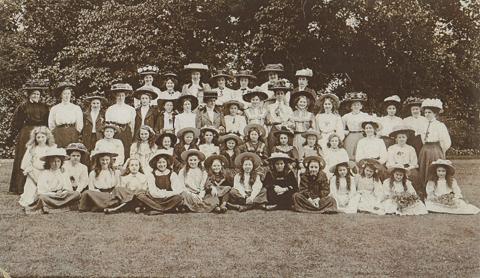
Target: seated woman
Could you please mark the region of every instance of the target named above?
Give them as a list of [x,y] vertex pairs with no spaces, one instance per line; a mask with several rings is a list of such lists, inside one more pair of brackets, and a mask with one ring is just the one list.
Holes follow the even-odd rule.
[[385,213],[389,214],[406,215],[420,215],[428,213],[427,209],[418,196],[410,181],[407,178],[407,169],[402,165],[398,164],[393,166],[389,169],[390,175],[383,183],[384,202],[383,202]]
[[332,166],[330,170],[333,174],[332,178],[330,180],[330,196],[336,200],[337,206],[337,210],[341,212],[348,213],[356,213],[360,196],[356,193],[356,181],[351,173],[351,167],[349,161],[345,160],[346,161],[339,161],[336,165]]
[[363,128],[363,132],[365,137],[359,140],[356,147],[355,157],[355,161],[358,162],[363,159],[374,159],[378,161],[382,166],[380,170],[379,176],[383,179],[386,175],[386,170],[385,165],[387,158],[387,150],[384,141],[381,139],[376,137],[378,131],[382,129],[381,122],[375,117],[371,116],[361,122],[361,127]]
[[292,197],[294,193],[298,191],[298,186],[297,179],[292,170],[287,166],[295,161],[284,153],[272,153],[268,160],[270,167],[270,171],[266,175],[263,183],[265,188],[267,189],[267,197],[268,203],[266,206],[266,210],[282,209],[284,210],[291,209],[292,205]]
[[370,159],[365,159],[356,164],[359,172],[357,176],[357,193],[360,197],[358,207],[359,211],[372,213],[380,215],[384,215],[385,213],[381,202],[383,199],[383,191],[382,182],[378,176],[379,170],[382,166],[376,160]]
[[468,203],[464,200],[460,189],[455,178],[453,177],[455,170],[451,162],[452,161],[439,159],[432,163],[428,170],[431,176],[426,186],[427,196],[425,204],[428,211],[440,213],[459,214],[478,214],[480,210],[478,207]]
[[205,160],[204,165],[207,171],[208,175],[205,188],[208,195],[209,192],[212,196],[217,197],[220,199],[219,206],[215,207],[214,212],[219,213],[223,213],[227,211],[226,205],[228,200],[228,194],[232,187],[233,183],[233,177],[229,174],[230,172],[225,170],[228,164],[228,160],[224,156],[220,155],[212,155]]
[[180,170],[178,175],[179,179],[179,184],[185,188],[184,192],[182,194],[184,200],[184,204],[191,212],[212,212],[219,204],[218,196],[213,196],[211,192],[207,193],[206,182],[208,176],[201,163],[201,162],[205,160],[205,155],[201,152],[197,150],[190,150],[182,152],[182,160],[186,162],[185,166]]
[[261,164],[261,160],[259,156],[254,153],[248,152],[244,152],[237,156],[235,160],[235,164],[238,172],[234,177],[233,186],[229,193],[227,207],[230,209],[234,209],[243,212],[258,207],[265,207],[267,200],[266,190],[263,186],[259,175],[256,171]]
[[88,170],[87,166],[81,163],[83,156],[88,156],[88,151],[86,147],[81,143],[71,143],[66,147],[66,152],[70,159],[63,164],[63,168],[71,183],[73,189],[81,193],[88,185]]
[[80,193],[73,190],[69,178],[62,169],[62,165],[65,159],[68,158],[64,149],[59,148],[57,149],[51,149],[45,153],[45,155],[41,157],[41,160],[45,161],[45,171],[41,172],[38,178],[38,200],[33,210],[42,210],[43,213],[48,213],[59,212],[69,210],[69,206],[80,199]]
[[328,180],[325,173],[322,171],[325,166],[325,162],[321,157],[315,156],[305,157],[303,164],[305,164],[306,172],[300,175],[299,192],[293,194],[293,210],[300,212],[315,212],[319,213],[336,212],[337,207],[335,199],[328,195],[330,194]]
[[159,150],[150,160],[149,165],[154,170],[150,173],[146,173],[147,179],[148,191],[145,193],[139,193],[136,197],[140,204],[135,210],[138,213],[145,210],[147,215],[154,215],[174,211],[181,206],[183,202],[183,198],[181,194],[185,188],[180,184],[177,174],[172,169],[173,157],[167,150]]

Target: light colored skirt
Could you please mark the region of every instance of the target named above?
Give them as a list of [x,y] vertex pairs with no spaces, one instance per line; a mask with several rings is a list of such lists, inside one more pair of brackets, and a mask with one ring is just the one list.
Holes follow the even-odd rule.
[[183,203],[183,199],[182,195],[174,195],[169,197],[163,198],[155,198],[150,195],[151,194],[145,193],[141,193],[136,196],[136,197],[139,202],[148,209],[157,211],[161,211],[164,212],[169,211],[179,206]]
[[395,214],[403,216],[406,215],[421,215],[428,214],[427,208],[425,206],[420,200],[418,200],[412,205],[408,207],[401,209],[398,206],[397,202],[390,198],[385,200],[382,203],[387,214]]
[[335,200],[337,204],[337,211],[349,214],[357,213],[359,202],[361,196],[358,194],[353,194],[351,197],[350,194],[342,194],[336,196]]
[[[33,179],[28,176],[26,178],[23,192],[20,197],[19,204],[23,207],[28,207],[32,205],[36,202],[38,198],[37,193],[37,185]],[[41,170],[34,168],[33,170],[34,174],[38,179],[39,173],[44,170]]]
[[425,205],[428,211],[440,213],[453,214],[479,214],[480,210],[479,208],[473,205],[468,203],[462,199],[457,199],[455,200],[455,204],[454,206],[450,206],[433,201],[427,200],[425,201]]
[[360,139],[364,138],[363,133],[361,132],[353,132],[355,133],[350,132],[345,138],[344,143],[344,147],[347,152],[349,159],[353,161],[355,160],[355,156],[357,144]]
[[367,212],[379,215],[384,215],[385,213],[382,203],[377,199],[373,192],[364,191],[360,191],[356,194],[361,197],[359,197],[358,210],[360,211]]
[[185,191],[181,194],[183,198],[183,205],[185,205],[189,210],[193,212],[204,213],[213,212],[214,208],[218,206],[220,202],[218,196],[212,196],[211,194],[207,194],[202,198],[197,194],[187,191]]

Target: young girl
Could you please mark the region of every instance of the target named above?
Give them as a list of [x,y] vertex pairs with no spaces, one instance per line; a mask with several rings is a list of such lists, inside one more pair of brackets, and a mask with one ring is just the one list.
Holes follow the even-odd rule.
[[120,171],[113,168],[113,158],[119,155],[108,150],[94,150],[91,155],[91,158],[93,162],[93,169],[89,175],[89,183],[88,190],[82,193],[79,205],[79,211],[92,211],[97,212],[102,211],[106,208],[111,206],[118,205],[113,194],[113,190],[120,184]]
[[329,171],[334,174],[330,180],[330,196],[336,200],[337,206],[337,210],[341,212],[348,213],[356,213],[357,211],[359,199],[360,195],[357,195],[356,190],[356,181],[351,173],[351,169],[349,166],[349,160],[341,161],[336,165],[334,165]]
[[230,133],[224,135],[220,137],[219,141],[222,145],[222,147],[220,153],[223,156],[227,159],[227,164],[226,162],[225,166],[229,171],[233,171],[235,169],[235,165],[234,163],[236,156],[240,154],[239,146],[242,144],[242,140],[239,136],[235,134]]
[[[343,147],[343,145],[341,139],[339,135],[335,133],[334,133],[329,136],[329,137],[327,141],[327,147],[328,148],[324,149],[324,154],[326,165],[325,169],[329,169],[333,166],[335,165],[340,161],[344,161],[349,159],[347,152]],[[327,176],[330,178],[331,174],[328,170]]]
[[45,166],[45,171],[40,172],[38,179],[38,201],[35,206],[35,210],[41,210],[45,213],[59,212],[67,210],[69,205],[79,200],[81,195],[78,191],[74,191],[68,176],[62,169],[63,161],[68,157],[64,149],[51,148],[39,159],[46,161]]
[[180,113],[175,117],[175,130],[176,134],[180,137],[178,133],[184,128],[196,128],[196,118],[197,114],[192,111],[198,107],[198,99],[191,95],[182,95],[177,101],[177,109]]
[[81,143],[72,143],[67,146],[66,151],[67,155],[69,156],[69,160],[65,161],[63,165],[63,169],[65,173],[69,178],[69,180],[73,189],[80,193],[87,188],[88,184],[88,170],[87,166],[81,163],[82,158],[88,155],[87,148]]
[[401,101],[400,96],[394,95],[388,97],[384,99],[384,103],[383,103],[385,111],[386,111],[386,115],[380,119],[383,128],[379,132],[380,137],[383,139],[385,144],[387,148],[394,144],[395,142],[389,135],[392,131],[394,126],[402,125],[403,121],[400,117],[396,116],[397,112],[401,110]]
[[151,173],[146,173],[147,178],[148,192],[146,193],[139,193],[136,197],[140,203],[139,207],[134,210],[138,213],[145,210],[148,215],[162,214],[164,212],[172,211],[180,207],[183,202],[183,198],[181,194],[185,188],[180,183],[177,174],[172,170],[173,156],[165,150],[159,150],[151,159],[149,163],[151,169],[153,169]]
[[266,130],[263,126],[256,124],[250,124],[245,127],[244,131],[245,137],[245,143],[239,147],[241,153],[246,152],[251,152],[256,154],[263,160],[268,159],[266,145],[263,141],[266,134]]
[[276,139],[275,132],[280,130],[283,127],[290,128],[294,128],[294,123],[292,120],[293,116],[293,112],[289,105],[287,100],[286,95],[289,89],[285,81],[281,80],[282,81],[276,81],[274,85],[270,89],[275,92],[275,103],[267,105],[267,110],[266,125],[270,127],[269,133],[267,137],[267,143],[269,148],[272,148],[275,144]]
[[242,137],[244,136],[243,132],[246,125],[245,115],[239,115],[239,111],[243,109],[243,104],[236,100],[231,100],[224,103],[224,112],[226,116],[224,116],[224,120],[225,130],[226,133],[236,133]]
[[304,91],[300,91],[294,93],[290,99],[290,106],[295,109],[293,113],[292,120],[294,123],[294,131],[295,135],[293,139],[293,145],[298,149],[302,148],[302,146],[305,142],[305,138],[302,136],[305,131],[313,127],[314,121],[314,114],[311,112],[315,103],[315,99],[314,94]]
[[390,135],[397,143],[389,147],[387,152],[388,154],[386,165],[387,167],[391,167],[396,164],[401,164],[405,166],[408,170],[407,174],[407,178],[411,181],[415,189],[417,190],[419,182],[418,181],[418,166],[417,155],[414,148],[411,146],[407,145],[408,139],[414,136],[415,132],[411,127],[403,125],[394,126]]
[[230,191],[228,197],[228,202],[227,204],[228,208],[238,210],[240,213],[251,209],[255,207],[264,207],[267,202],[266,190],[263,186],[261,181],[260,176],[257,172],[258,167],[261,165],[261,160],[259,156],[254,153],[249,152],[245,152],[236,157],[235,164],[239,172],[234,176],[233,187]]
[[212,155],[221,153],[220,152],[220,150],[218,146],[218,136],[219,132],[218,131],[215,127],[211,126],[201,127],[201,132],[199,149],[207,158]]
[[369,118],[368,114],[361,111],[363,107],[363,103],[367,102],[367,95],[362,92],[354,92],[350,93],[347,93],[344,100],[341,102],[352,111],[342,116],[342,120],[344,124],[346,137],[345,138],[344,145],[347,152],[350,160],[355,160],[355,155],[358,141],[363,138],[362,129],[361,125],[363,121]]
[[318,143],[321,137],[320,133],[312,129],[308,129],[310,130],[305,131],[302,135],[305,141],[302,146],[298,149],[299,151],[299,156],[300,160],[301,160],[306,157],[311,156],[323,156],[324,154],[319,143]]
[[376,160],[370,159],[365,159],[360,161],[357,165],[359,170],[359,175],[357,175],[357,193],[360,197],[358,205],[358,210],[360,211],[372,213],[380,215],[384,215],[385,213],[381,202],[383,199],[383,193],[382,182],[379,177],[379,170],[381,166]]
[[177,138],[173,132],[162,132],[157,138],[155,142],[157,146],[157,150],[164,150],[168,153],[173,156],[174,154],[174,147],[177,142]]
[[283,209],[291,209],[292,205],[292,197],[294,193],[298,191],[297,179],[292,170],[287,166],[295,161],[284,153],[272,153],[268,160],[270,167],[270,171],[267,173],[263,182],[264,186],[267,190],[267,197],[268,203],[266,206],[266,210]]
[[199,149],[196,143],[199,134],[199,130],[195,128],[185,128],[181,130],[178,131],[177,137],[179,138],[179,142],[175,145],[174,150],[174,158],[178,161],[183,164],[187,162],[182,160],[182,156],[181,155],[184,151],[194,149]]
[[[422,103],[422,109],[426,118],[428,121],[427,125],[421,134],[423,145],[419,154],[419,178],[420,184],[425,185],[428,181],[428,168],[432,162],[438,159],[445,159],[445,154],[451,145],[451,139],[446,125],[436,119],[437,115],[443,111],[443,103],[438,99],[425,99]],[[423,185],[419,193],[422,198],[427,194]]]
[[300,174],[299,192],[293,194],[293,210],[300,212],[316,212],[318,213],[335,212],[337,207],[335,199],[329,195],[329,186],[326,174],[322,171],[325,166],[325,162],[321,157],[315,156],[311,156],[304,159],[305,168],[307,169],[306,173]]
[[341,117],[338,112],[340,102],[338,97],[332,93],[321,94],[317,102],[319,107],[319,113],[315,117],[315,125],[314,129],[318,131],[321,135],[321,139],[319,139],[319,143],[323,150],[327,149],[328,138],[333,134],[337,134],[342,142],[344,138],[344,125]]
[[157,150],[157,147],[155,143],[155,132],[150,126],[144,125],[138,129],[135,142],[132,145],[130,149],[130,158],[135,158],[139,160],[141,164],[142,168],[145,172],[151,172],[152,169],[150,169],[149,164],[150,159],[154,154]]
[[40,172],[44,170],[44,161],[40,159],[43,156],[51,149],[56,147],[53,135],[47,127],[43,126],[39,127],[36,127],[31,131],[30,138],[26,145],[27,147],[20,166],[26,178],[23,192],[20,197],[19,203],[25,210],[28,214],[29,206],[31,205],[36,201],[37,183]]
[[124,154],[124,145],[120,139],[115,139],[114,136],[119,130],[118,126],[113,124],[107,123],[109,124],[104,125],[103,130],[104,138],[97,141],[95,146],[95,150],[106,150],[104,149],[111,150],[118,155],[114,158],[113,166],[120,169],[123,165],[125,159]]
[[289,164],[292,168],[290,169],[294,169],[295,165],[293,164],[298,160],[299,156],[298,151],[296,147],[289,144],[289,141],[292,140],[294,135],[292,131],[284,127],[282,127],[282,129],[275,131],[275,135],[277,139],[277,145],[272,148],[271,153],[277,152],[281,152],[286,154],[294,160],[291,164]]
[[228,200],[228,194],[232,187],[233,183],[233,178],[230,174],[225,168],[228,162],[224,156],[220,155],[213,155],[208,158],[204,161],[205,168],[208,173],[208,177],[206,183],[206,192],[211,194],[213,197],[217,196],[219,199],[219,206],[215,207],[214,212],[223,213],[227,211],[226,205]]
[[267,113],[267,110],[264,108],[263,103],[269,96],[258,86],[248,91],[242,96],[244,101],[250,104],[250,107],[245,110],[244,112],[247,120],[247,124],[258,124],[265,127],[265,121]]
[[84,126],[82,130],[82,142],[90,153],[94,149],[96,142],[102,138],[102,134],[101,131],[105,122],[105,117],[104,112],[101,107],[107,103],[107,99],[101,96],[97,95],[93,95],[85,98],[85,101],[89,103],[88,110],[83,114],[84,122]]
[[186,163],[184,167],[179,172],[179,184],[185,188],[184,192],[182,194],[184,200],[184,204],[191,212],[212,212],[219,204],[218,196],[214,196],[212,191],[207,192],[206,183],[208,175],[204,168],[202,166],[201,162],[205,160],[205,157],[203,153],[197,150],[189,150],[182,153],[182,158]]
[[170,99],[158,99],[157,101],[158,107],[162,110],[158,113],[158,117],[156,121],[156,125],[154,129],[155,131],[161,133],[166,132],[175,133],[175,122],[177,113],[174,109],[174,100]]
[[433,212],[455,214],[476,214],[480,212],[479,208],[466,202],[463,198],[461,191],[454,176],[455,170],[451,162],[452,161],[439,159],[434,161],[429,168],[430,178],[426,186],[427,196],[425,203],[427,210]]
[[385,213],[389,214],[408,215],[418,215],[427,214],[428,212],[425,206],[421,201],[411,183],[407,178],[407,169],[402,165],[398,164],[393,166],[389,169],[390,175],[383,183],[384,202],[383,202]]
[[407,142],[407,144],[413,146],[418,155],[423,144],[422,142],[421,135],[422,131],[427,127],[428,121],[425,117],[421,115],[421,106],[423,99],[416,97],[409,97],[404,101],[403,106],[409,116],[403,119],[404,124],[411,127],[415,129],[415,136],[410,138]]
[[387,157],[387,150],[384,141],[381,139],[376,137],[377,132],[382,129],[382,127],[378,119],[374,117],[370,117],[369,119],[365,119],[361,124],[361,126],[364,131],[365,137],[359,140],[357,144],[355,157],[356,163],[363,159],[368,158],[378,160],[380,164],[385,164]]

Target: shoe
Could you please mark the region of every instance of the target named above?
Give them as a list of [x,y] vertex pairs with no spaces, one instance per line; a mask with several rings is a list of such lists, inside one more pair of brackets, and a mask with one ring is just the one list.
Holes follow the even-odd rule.
[[226,206],[225,205],[221,205],[220,208],[221,213],[224,213],[228,210]]
[[239,206],[238,211],[240,212],[244,212],[250,209],[249,208],[248,206]]
[[135,210],[134,208],[135,213],[139,214],[140,213],[144,211],[146,209],[143,207],[135,207]]
[[221,213],[222,212],[221,208],[217,206],[217,207],[214,208],[213,212],[216,213]]
[[272,211],[277,209],[277,205],[263,205],[262,208],[267,211]]
[[151,210],[145,213],[145,214],[149,216],[160,215],[165,214],[161,211]]

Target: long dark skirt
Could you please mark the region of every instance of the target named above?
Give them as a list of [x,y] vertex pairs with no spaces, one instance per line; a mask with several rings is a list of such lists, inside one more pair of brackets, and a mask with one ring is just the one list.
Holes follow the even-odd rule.
[[146,210],[152,210],[164,212],[169,211],[177,207],[182,204],[184,198],[180,195],[175,195],[165,198],[155,198],[150,195],[151,194],[145,193],[141,193],[136,196],[136,197],[139,202],[140,203],[148,209]]
[[419,166],[419,180],[420,184],[418,186],[419,191],[417,191],[419,196],[422,200],[426,198],[426,185],[429,176],[428,169],[432,162],[438,159],[445,159],[445,156],[441,148],[440,143],[437,142],[433,143],[425,143],[422,148],[419,154],[419,160],[418,158]]
[[72,205],[80,199],[80,193],[75,191],[70,192],[65,192],[60,195],[55,195],[39,194],[38,201],[36,207],[40,209],[41,208],[45,212],[52,213],[57,212],[61,212],[69,210],[69,205]]
[[[228,196],[228,202],[233,204],[240,205],[246,205],[246,198],[243,198],[238,190],[234,188],[233,188],[229,191]],[[262,188],[258,195],[257,195],[253,201],[253,205],[260,205],[268,203],[267,198],[267,192],[265,188]]]
[[59,148],[65,148],[68,144],[73,143],[79,142],[79,138],[80,134],[74,126],[62,126],[58,127],[55,127],[52,131],[53,136],[54,134],[55,142]]
[[132,201],[136,193],[134,192],[122,187],[116,187],[110,192],[101,192],[89,190],[83,192],[80,199],[79,210],[82,211],[103,212],[105,208],[109,208],[117,206],[123,203],[127,203]]
[[337,205],[335,200],[333,197],[329,196],[320,199],[319,203],[319,207],[316,207],[309,202],[307,197],[300,193],[294,193],[293,196],[293,207],[295,211],[302,212],[318,213],[335,212],[337,211]]
[[290,190],[280,195],[277,195],[273,189],[274,188],[267,190],[267,196],[268,204],[273,205],[277,205],[278,209],[291,209],[293,203],[292,202],[292,197],[294,193],[292,190]]
[[125,160],[130,157],[130,148],[132,144],[133,140],[133,137],[131,129],[129,125],[127,124],[128,125],[121,126],[119,132],[115,134],[114,138],[121,140],[123,144],[124,150],[124,154]]
[[415,136],[409,137],[407,141],[407,144],[412,146],[415,150],[417,155],[418,156],[420,152],[423,145],[420,134]]
[[23,171],[21,169],[21,162],[26,151],[26,144],[30,137],[31,131],[37,126],[24,126],[20,131],[18,137],[15,148],[15,153],[12,170],[10,182],[9,192],[19,194],[23,194],[25,182],[27,177],[23,175]]

